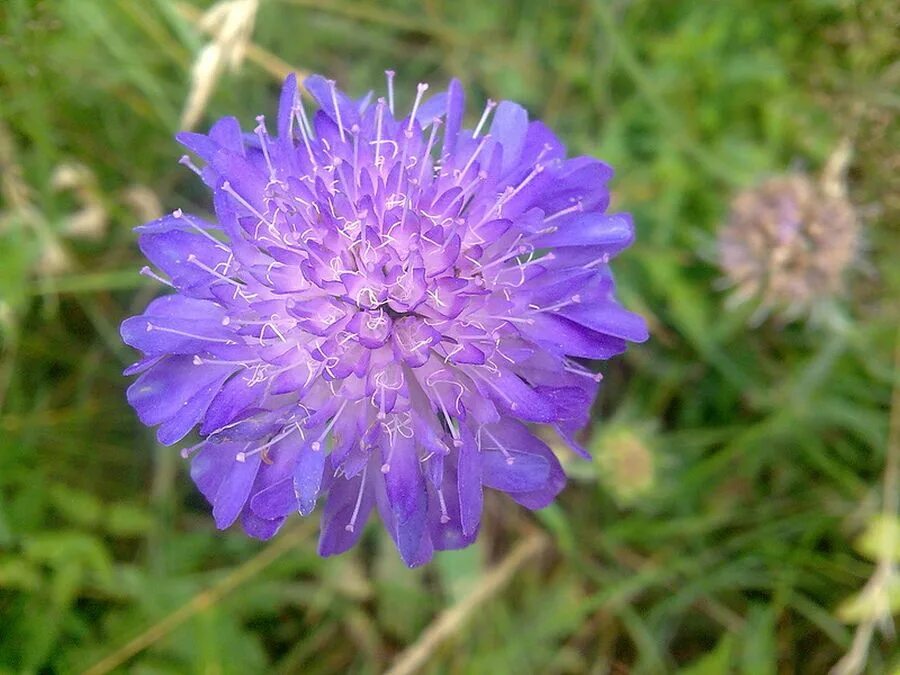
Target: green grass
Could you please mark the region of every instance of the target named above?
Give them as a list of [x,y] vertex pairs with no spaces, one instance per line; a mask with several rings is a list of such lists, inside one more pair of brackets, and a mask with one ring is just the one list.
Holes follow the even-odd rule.
[[[408,571],[374,525],[356,551],[325,561],[315,555],[315,522],[299,523],[268,545],[216,530],[176,451],[158,447],[125,403],[122,369],[134,356],[118,342],[117,325],[157,293],[144,277],[131,228],[143,218],[125,196],[134,185],[150,188],[164,209],[208,210],[206,194],[176,162],[181,153],[173,138],[189,88],[191,63],[206,40],[171,0],[6,0],[0,10],[0,341],[0,672],[81,672],[195,599],[194,611],[173,630],[156,635],[120,668],[135,673],[379,673],[447,607],[467,596],[493,566],[537,527],[550,535],[547,553],[526,563],[427,663],[431,673],[824,673],[850,648],[855,627],[838,619],[840,604],[862,588],[875,566],[853,543],[880,511],[898,324],[898,132],[897,11],[888,0],[673,2],[417,0],[262,0],[253,42],[298,69],[327,73],[355,93],[382,86],[384,68],[397,69],[401,103],[423,78],[438,86],[458,75],[475,101],[487,96],[518,100],[557,130],[572,152],[598,155],[616,167],[615,207],[634,212],[640,240],[615,266],[624,302],[649,317],[653,338],[607,366],[589,442],[599,454],[620,452],[622,433],[644,445],[654,468],[650,483],[632,495],[604,462],[570,462],[573,479],[557,504],[532,516],[501,500],[489,500],[485,531],[475,548],[441,555],[425,570]],[[856,151],[849,170],[850,195],[864,219],[866,249],[826,324],[748,325],[749,310],[726,311],[711,258],[716,230],[736,189],[797,167],[817,172],[845,136]],[[219,81],[202,124],[228,113],[246,120],[274,110],[279,82],[250,60]],[[99,238],[77,238],[65,230],[84,198],[52,187],[55,170],[75,161],[91,170],[104,216]],[[896,645],[875,637],[865,672],[887,674],[900,666]],[[51,250],[66,251],[65,268],[46,265]]]

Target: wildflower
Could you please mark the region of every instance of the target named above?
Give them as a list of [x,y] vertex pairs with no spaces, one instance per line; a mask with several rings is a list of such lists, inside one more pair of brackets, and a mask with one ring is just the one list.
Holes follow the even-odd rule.
[[758,320],[773,312],[787,321],[811,312],[819,301],[833,297],[842,291],[845,272],[858,255],[859,228],[854,210],[841,191],[825,189],[806,175],[795,174],[771,178],[758,186],[740,193],[733,202],[730,216],[718,239],[719,264],[729,283],[735,288],[732,301],[737,304],[754,299],[759,301]]
[[576,359],[608,359],[648,336],[642,319],[618,306],[607,262],[634,239],[630,216],[606,213],[610,167],[586,156],[568,160],[557,138],[516,104],[488,102],[475,129],[463,129],[464,94],[459,82],[426,101],[427,84],[419,84],[410,114],[396,118],[391,72],[387,99],[353,101],[320,75],[304,81],[320,109],[310,117],[301,101],[293,75],[284,84],[274,137],[261,116],[252,136],[243,134],[235,118],[221,119],[207,136],[183,132],[178,139],[207,163],[202,170],[183,158],[213,191],[216,223],[180,211],[138,228],[141,249],[161,273],[145,271],[174,289],[122,324],[122,338],[145,356],[125,372],[139,375],[127,394],[143,423],[157,425],[159,442],[174,445],[199,424],[200,443],[182,452],[192,458],[192,477],[212,505],[217,526],[224,529],[238,519],[252,537],[271,538],[291,512],[308,515],[326,493],[319,550],[324,556],[343,552],[354,544],[375,507],[408,566],[427,562],[433,550],[467,546],[478,534],[484,487],[503,491],[529,509],[545,507],[563,487],[566,478],[553,452],[529,431],[528,422],[552,425],[568,440],[585,422],[600,379]]
[[658,456],[653,444],[650,430],[623,424],[618,424],[607,428],[592,442],[592,449],[600,480],[606,489],[621,507],[630,507],[639,503],[655,488],[658,469]]

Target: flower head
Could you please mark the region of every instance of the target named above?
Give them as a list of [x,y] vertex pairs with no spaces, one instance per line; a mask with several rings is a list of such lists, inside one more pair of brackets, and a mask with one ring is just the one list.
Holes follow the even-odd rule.
[[216,223],[178,212],[138,228],[140,247],[160,273],[147,271],[176,291],[152,301],[144,313],[122,323],[122,338],[145,356],[125,372],[139,375],[127,395],[144,424],[157,425],[159,442],[174,445],[199,424],[200,443],[182,452],[192,458],[192,477],[211,504],[219,528],[238,520],[251,536],[270,538],[293,511],[307,516],[326,494],[319,550],[324,556],[344,551],[356,542],[372,509],[376,507],[407,565],[428,561],[434,549],[466,547],[478,534],[484,487],[503,491],[528,508],[542,508],[562,489],[566,478],[553,452],[529,431],[528,423],[552,424],[568,440],[584,424],[600,378],[576,359],[607,359],[647,336],[643,320],[616,304],[608,261],[633,241],[631,217],[606,213],[610,167],[589,157],[565,159],[565,150],[553,134],[513,102],[489,103],[474,130],[463,129],[464,94],[457,80],[445,92],[426,99],[427,85],[419,84],[410,114],[397,118],[390,73],[388,99],[352,101],[331,82],[315,75],[304,83],[320,109],[311,116],[304,109],[294,76],[285,80],[274,137],[261,116],[252,134],[244,134],[235,118],[221,119],[207,135],[182,133],[178,140],[206,162],[197,172],[213,193]]
[[811,312],[818,301],[834,296],[842,290],[845,271],[857,257],[860,233],[855,211],[844,195],[836,190],[827,190],[803,173],[772,178],[755,187],[740,193],[734,200],[728,222],[718,235],[719,264],[727,279],[735,288],[733,299],[738,303],[754,299],[759,301],[758,319],[774,312],[786,321]]

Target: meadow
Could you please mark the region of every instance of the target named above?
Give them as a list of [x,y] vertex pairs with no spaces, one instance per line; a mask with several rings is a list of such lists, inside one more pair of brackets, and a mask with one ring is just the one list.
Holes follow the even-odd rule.
[[[889,627],[900,608],[900,264],[900,90],[899,7],[889,0],[668,0],[508,0],[259,0],[3,0],[0,20],[0,673],[536,673],[823,674],[900,673],[900,651]],[[216,528],[176,449],[159,445],[126,403],[123,369],[137,357],[119,338],[118,326],[162,291],[144,275],[133,227],[174,209],[208,214],[209,193],[178,160],[183,151],[172,136],[187,126],[205,130],[222,115],[236,115],[250,128],[256,114],[274,115],[281,81],[289,72],[326,74],[356,96],[381,87],[389,68],[395,69],[398,102],[409,105],[421,80],[441,89],[454,76],[466,85],[473,117],[485,98],[515,100],[555,130],[573,155],[594,155],[614,166],[613,208],[634,214],[638,241],[612,265],[623,304],[647,317],[651,339],[599,367],[605,378],[584,438],[593,460],[558,449],[571,481],[553,506],[532,513],[495,494],[487,500],[482,534],[469,549],[443,553],[423,568],[407,569],[383,529],[370,522],[360,546],[336,558],[316,555],[319,514],[294,518],[268,543]],[[737,194],[788,173],[831,185],[851,207],[855,241],[838,293],[822,294],[793,316],[740,293],[718,262],[718,242]]]

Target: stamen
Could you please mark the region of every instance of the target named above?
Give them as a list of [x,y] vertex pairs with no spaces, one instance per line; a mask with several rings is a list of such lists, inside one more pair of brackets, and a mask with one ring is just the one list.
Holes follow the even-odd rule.
[[239,462],[245,462],[246,459],[260,452],[264,451],[293,433],[294,433],[300,429],[296,422],[295,422],[289,426],[287,430],[275,436],[266,443],[248,452],[237,452],[234,459]]
[[394,113],[394,87],[393,85],[395,73],[393,70],[386,70],[385,73],[387,81],[387,90],[388,94],[389,110],[392,116]]
[[293,117],[296,117],[300,123],[301,136],[305,145],[309,159],[313,167],[317,167],[318,165],[311,147],[310,139],[314,136],[301,98],[298,94],[295,98],[293,109],[292,107]]
[[453,441],[453,445],[458,448],[461,447],[462,443],[458,430],[454,426],[451,418],[448,412],[437,388],[433,387],[432,391],[437,399],[439,407],[443,415]]
[[178,163],[188,168],[197,175],[200,176],[202,171],[195,165],[190,157],[186,154],[179,159]]
[[163,278],[157,274],[148,266],[144,266],[140,271],[140,275],[148,277],[152,279],[170,287],[174,288],[174,285],[169,281]]
[[192,253],[188,255],[187,261],[217,278],[230,284],[240,289],[241,289],[245,286],[240,282],[222,274],[215,269],[210,267],[198,259],[195,254]]
[[417,86],[417,93],[410,115],[406,132],[412,132],[413,127],[418,109],[425,91],[430,87],[427,83],[419,83]]
[[473,133],[473,139],[478,137],[482,128],[486,122],[489,115],[492,110],[497,106],[497,102],[496,102],[488,98],[485,108],[477,126]]
[[437,493],[441,512],[440,521],[441,523],[445,524],[450,521],[444,495],[442,489],[438,489]]
[[[537,164],[524,180],[511,190],[507,190],[501,195],[493,209],[499,214],[501,210],[502,205],[510,201],[538,175],[545,169],[545,165],[541,164]],[[493,211],[489,211],[485,216],[486,219]]]
[[580,295],[576,294],[571,297],[571,298],[546,307],[541,307],[534,305],[529,305],[530,308],[534,310],[532,313],[537,314],[557,311],[571,305],[580,303],[581,301]]
[[345,527],[346,532],[353,532],[355,528],[356,523],[359,513],[364,490],[366,486],[366,477],[368,466],[367,464],[363,469],[361,477],[360,488],[356,500],[354,509],[349,523]]
[[552,221],[558,218],[571,213],[583,211],[583,205],[580,199],[575,204],[567,208],[561,210],[555,213],[544,218],[544,222],[547,223]]
[[336,82],[333,80],[327,80],[330,87],[332,100],[335,112],[336,120],[338,125],[340,137],[342,142],[346,141],[344,129],[337,100]]
[[456,184],[458,185],[460,180],[464,177],[484,147],[487,142],[491,137],[490,134],[486,134],[479,143],[459,175]]
[[376,130],[375,153],[375,158],[374,165],[380,172],[383,165],[383,161],[381,156],[382,131],[385,102],[383,98],[379,98],[376,105]]
[[255,127],[254,132],[257,136],[259,140],[264,157],[265,162],[269,170],[269,174],[270,180],[274,180],[275,172],[268,149],[268,136],[265,124],[265,115],[260,115],[255,118],[258,123],[257,127]]
[[495,448],[502,453],[506,460],[507,465],[511,465],[514,464],[515,460],[511,453],[508,451],[490,431],[483,427],[478,430],[483,430],[494,443],[497,447]]
[[311,445],[311,449],[318,452],[321,448],[321,444],[323,440],[332,429],[340,416],[348,404],[348,400],[345,400],[319,436]]
[[577,375],[586,377],[596,382],[602,381],[603,377],[601,373],[595,373],[590,371],[580,364],[569,359],[564,359],[563,365],[563,369],[568,372]]
[[581,269],[586,270],[602,264],[606,264],[610,261],[610,256],[608,253],[604,253],[603,255],[592,261],[582,266]]
[[[386,460],[382,465],[380,469],[383,474],[389,473],[391,466],[391,462],[395,448],[394,442],[391,442]],[[390,439],[390,433],[389,436]]]
[[432,120],[432,130],[425,150],[420,161],[421,165],[421,168],[417,183],[421,184],[424,178],[428,161],[435,141],[438,129],[442,122],[440,118],[436,117]]
[[204,341],[225,344],[236,344],[233,340],[222,338],[215,338],[199,335],[162,326],[155,325],[148,322],[146,329],[146,332],[156,331],[168,333],[199,340]]
[[359,178],[359,143],[360,127],[355,124],[351,128],[351,133],[353,136],[353,170],[354,200],[353,207],[356,211],[356,202],[358,198]]
[[274,229],[274,223],[272,223],[253,206],[239,194],[234,190],[229,181],[224,181],[222,184],[221,189],[231,196],[270,228]]

